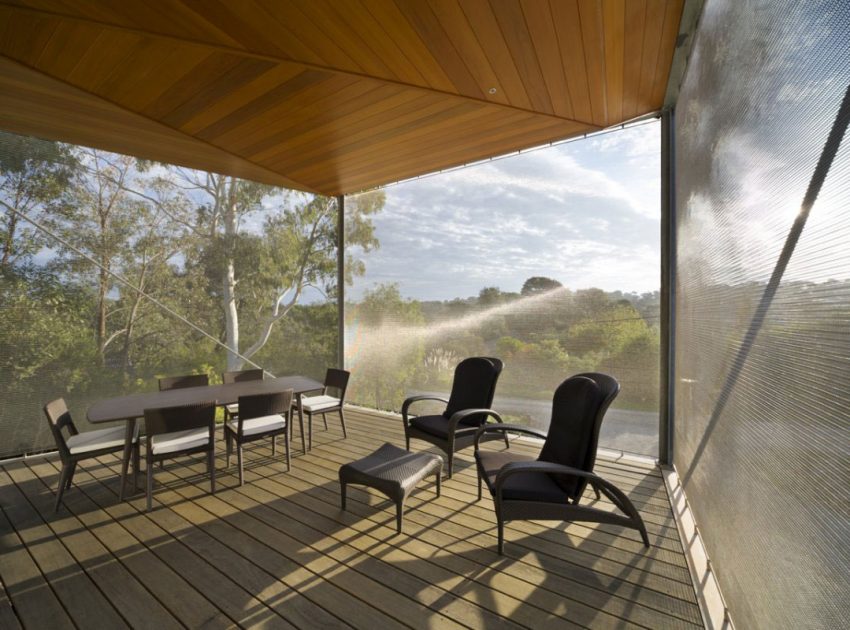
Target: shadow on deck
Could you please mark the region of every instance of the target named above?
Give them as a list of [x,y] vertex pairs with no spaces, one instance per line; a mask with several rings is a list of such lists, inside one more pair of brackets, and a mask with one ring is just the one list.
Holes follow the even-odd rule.
[[[339,509],[338,467],[364,455],[385,441],[404,445],[400,419],[352,410],[348,412],[349,438],[344,440],[334,420],[328,432],[315,426],[313,451],[301,456],[299,439],[294,440],[292,472],[286,473],[280,448],[275,459],[265,442],[246,447],[244,487],[239,487],[234,467],[223,471],[223,444],[219,444],[218,492],[212,497],[201,459],[172,463],[155,474],[154,510],[146,515],[143,493],[117,504],[119,459],[112,457],[83,464],[58,516],[52,514],[53,491],[60,473],[55,456],[0,466],[0,598],[0,627],[198,627],[266,626],[292,628],[338,627],[541,628],[577,627],[634,628],[702,628],[701,616],[659,469],[600,457],[596,470],[626,492],[644,517],[652,546],[645,551],[636,532],[615,527],[557,523],[515,522],[506,525],[506,556],[496,554],[495,519],[489,497],[477,503],[475,473],[470,450],[457,457],[454,479],[444,481],[442,497],[436,499],[431,482],[426,479],[408,500],[404,534],[396,534],[393,504],[374,492],[351,486],[347,513]],[[511,447],[534,452],[533,444],[516,443]],[[422,451],[428,445],[414,441],[413,448]]]

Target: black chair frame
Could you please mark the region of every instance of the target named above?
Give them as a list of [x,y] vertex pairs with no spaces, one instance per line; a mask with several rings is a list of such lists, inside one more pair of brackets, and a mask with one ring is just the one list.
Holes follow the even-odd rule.
[[[495,410],[483,408],[464,409],[456,412],[449,418],[447,428],[447,438],[443,438],[424,431],[411,424],[410,408],[415,403],[428,400],[441,402],[448,405],[450,400],[442,397],[427,395],[418,395],[407,398],[403,403],[401,411],[405,435],[406,450],[410,451],[410,439],[415,438],[428,442],[438,447],[446,453],[447,461],[447,477],[452,479],[453,471],[453,454],[475,444],[475,427],[464,426],[459,432],[458,427],[465,418],[478,414],[484,416],[484,422],[489,422],[488,418],[493,417],[497,423],[503,422],[501,417]],[[507,433],[497,436],[483,436],[481,441],[503,440],[507,449],[511,447]],[[502,365],[501,360],[490,357],[474,357],[488,360],[496,365],[500,374]],[[487,396],[491,403],[495,391],[495,381],[492,390]]]
[[[70,436],[79,434],[64,400],[60,398],[44,405],[43,410],[48,420],[51,431],[55,441],[62,465],[54,508],[54,513],[58,513],[65,491],[71,487],[77,464],[82,461],[118,452],[123,452],[124,444],[107,448],[86,451],[82,453],[72,454],[66,443],[65,436],[61,433],[66,428]],[[138,438],[138,426],[133,437],[133,452],[132,461],[134,477],[138,472],[140,465],[140,456]]]
[[[151,511],[152,507],[153,475],[154,463],[185,456],[201,453],[207,453],[207,468],[210,478],[211,494],[215,494],[215,414],[216,406],[214,402],[145,410],[146,450],[146,479],[147,511]],[[208,430],[209,439],[207,443],[196,447],[159,454],[153,454],[152,438],[158,435],[206,426]],[[194,415],[202,416],[199,423],[194,422]]]
[[[504,523],[513,520],[551,520],[592,522],[617,525],[637,530],[646,548],[650,546],[647,530],[640,515],[628,497],[614,485],[594,473],[555,463],[531,460],[527,462],[511,462],[502,467],[497,475],[493,495],[497,520],[499,554],[503,554],[504,542]],[[556,503],[540,501],[521,501],[504,499],[502,493],[504,484],[512,475],[540,471],[551,475],[560,475],[582,479],[579,496],[564,503]],[[547,436],[544,432],[513,424],[490,424],[481,427],[475,434],[475,452],[479,450],[480,439],[489,432],[516,433],[525,434],[545,440]],[[603,494],[621,511],[622,515],[578,503],[587,485],[592,487],[598,500]],[[478,478],[478,498],[481,499],[483,481],[480,466],[477,466]]]
[[[263,394],[239,397],[239,412],[237,417],[231,421],[237,423],[237,429],[235,433],[227,421],[224,425],[224,432],[226,447],[226,468],[230,467],[230,460],[234,442],[236,445],[238,472],[240,487],[244,482],[244,474],[242,444],[248,443],[264,439],[271,438],[272,450],[272,455],[276,456],[276,440],[279,435],[284,435],[287,472],[291,470],[289,431],[290,427],[293,390],[290,389],[280,393],[272,394]],[[246,420],[274,414],[281,415],[284,419],[284,427],[277,430],[245,435],[243,431],[243,425]]]
[[[326,431],[328,427],[326,414],[336,412],[339,416],[344,437],[347,438],[347,434],[344,413],[345,396],[351,372],[336,368],[328,368],[322,388],[299,394],[294,402],[295,407],[298,411],[302,440],[302,450],[305,454],[307,450],[304,443],[304,428],[303,417],[306,413],[308,417],[308,448],[312,450],[312,416],[321,414]],[[339,404],[331,407],[313,411],[303,408],[303,399],[313,392],[319,392],[323,395],[327,394],[329,389],[334,389],[338,391]]]

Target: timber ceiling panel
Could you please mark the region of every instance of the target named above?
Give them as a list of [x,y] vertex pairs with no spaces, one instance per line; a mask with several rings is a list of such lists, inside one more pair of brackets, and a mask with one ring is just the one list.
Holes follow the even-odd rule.
[[[89,98],[89,108],[106,107],[128,128],[107,147],[148,157],[156,147],[135,140],[134,124],[182,139],[180,153],[190,144],[198,155],[185,165],[236,163],[262,181],[331,194],[349,192],[600,129],[661,109],[684,0],[239,0],[150,0],[146,2],[117,2],[113,0],[0,0],[0,68],[18,78],[27,73],[45,95],[40,107],[43,136],[103,146],[103,130],[92,129],[88,143],[82,121],[71,136],[53,119]],[[4,95],[0,126],[22,132],[15,122],[34,94]],[[163,145],[160,160],[174,160],[174,152]],[[26,128],[39,127],[34,113]]]

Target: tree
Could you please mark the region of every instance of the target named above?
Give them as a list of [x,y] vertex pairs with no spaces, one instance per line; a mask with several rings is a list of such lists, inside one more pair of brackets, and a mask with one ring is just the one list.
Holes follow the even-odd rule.
[[[186,223],[197,241],[196,253],[210,280],[210,292],[218,298],[223,315],[227,370],[239,369],[266,345],[276,324],[290,313],[310,286],[328,295],[335,293],[337,228],[336,203],[333,198],[304,195],[231,177],[170,168],[174,179],[170,187],[172,195],[185,195],[198,206],[195,221]],[[377,246],[370,215],[381,211],[385,198],[381,191],[359,196],[346,216],[346,242],[368,251]],[[363,265],[349,254],[345,281],[363,272]],[[246,229],[260,211],[264,212],[261,235]],[[242,342],[246,328],[253,333],[248,344]]]
[[521,290],[521,296],[528,296],[537,295],[551,291],[555,289],[562,288],[562,284],[556,280],[545,277],[530,277],[525,281]]
[[4,147],[0,154],[0,207],[4,208],[0,222],[0,270],[9,270],[13,265],[28,262],[31,257],[45,243],[39,233],[24,217],[39,220],[45,207],[59,198],[76,172],[78,164],[68,145],[0,132],[0,146]]

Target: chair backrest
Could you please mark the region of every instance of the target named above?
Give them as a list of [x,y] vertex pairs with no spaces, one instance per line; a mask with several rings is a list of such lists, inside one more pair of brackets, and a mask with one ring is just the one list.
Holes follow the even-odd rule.
[[[538,459],[561,464],[589,472],[593,472],[601,423],[608,408],[619,392],[619,383],[613,377],[599,373],[583,373],[568,378],[556,389],[553,400],[552,416],[547,437]],[[580,497],[587,483],[585,479],[554,476],[554,480],[573,499]]]
[[350,372],[345,370],[334,368],[328,368],[326,374],[324,383],[326,393],[328,388],[336,390],[337,396],[341,402],[344,401],[348,382],[350,377]]
[[209,378],[207,374],[194,374],[190,375],[160,378],[158,381],[160,391],[192,387],[205,386],[209,385]]
[[203,427],[210,427],[214,430],[216,406],[214,401],[200,403],[161,408],[148,409],[144,410],[145,430],[148,436]]
[[57,448],[63,461],[70,456],[62,430],[67,428],[69,435],[75,435],[78,433],[64,399],[58,398],[44,405],[43,409],[48,421]]
[[264,369],[247,369],[249,370],[227,371],[222,373],[222,382],[225,384],[229,384],[238,382],[260,380],[264,379]]
[[[455,369],[453,384],[448,404],[443,414],[444,418],[449,418],[458,411],[475,408],[490,408],[494,397],[497,382],[503,367],[502,361],[496,358],[486,357],[471,357],[460,362]],[[463,424],[477,427],[486,421],[487,416],[483,414],[475,414],[464,419]]]
[[286,417],[291,408],[294,394],[292,388],[279,393],[261,394],[256,395],[240,396],[238,400],[239,412],[237,417],[241,427],[241,421],[244,420],[278,414]]

